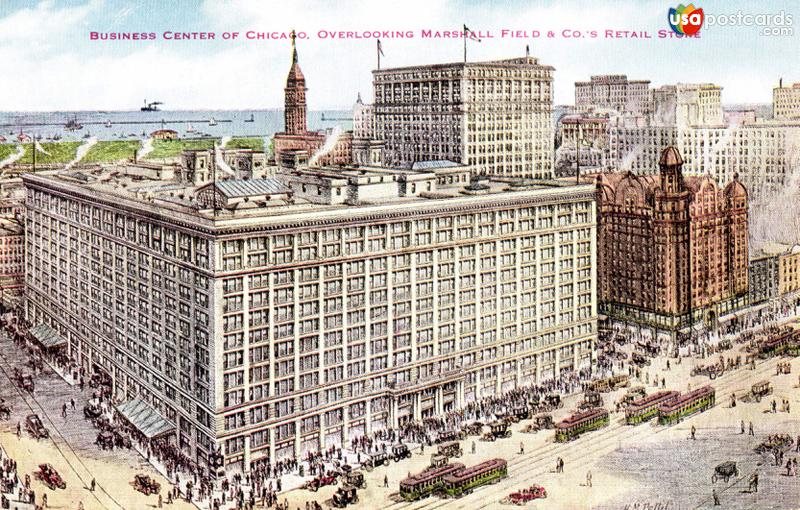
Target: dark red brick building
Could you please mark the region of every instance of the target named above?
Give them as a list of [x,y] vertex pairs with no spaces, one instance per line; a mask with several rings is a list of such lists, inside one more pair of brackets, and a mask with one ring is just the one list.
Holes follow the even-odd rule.
[[598,195],[598,299],[603,312],[616,319],[646,324],[662,330],[677,331],[688,326],[691,310],[694,322],[700,320],[714,322],[720,316],[745,304],[748,290],[748,193],[736,177],[722,189],[708,176],[682,176],[682,157],[673,146],[662,151],[657,175],[635,175],[629,172],[596,175]]

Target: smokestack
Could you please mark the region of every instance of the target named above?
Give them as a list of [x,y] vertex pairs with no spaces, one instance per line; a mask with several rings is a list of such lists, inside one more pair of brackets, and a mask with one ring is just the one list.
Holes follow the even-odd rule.
[[782,78],[780,78],[779,81],[779,88],[782,88]]

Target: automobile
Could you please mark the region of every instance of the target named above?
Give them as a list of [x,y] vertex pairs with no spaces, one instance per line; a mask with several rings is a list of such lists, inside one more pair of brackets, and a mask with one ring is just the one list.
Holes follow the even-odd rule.
[[36,439],[43,439],[49,437],[49,433],[42,423],[41,420],[37,414],[31,414],[26,417],[26,421],[25,423],[26,429],[31,436]]
[[39,469],[35,474],[35,476],[52,490],[58,489],[66,489],[67,484],[60,476],[53,466],[49,463],[39,464]]
[[10,418],[11,412],[11,406],[2,401],[1,403],[0,401],[0,419],[7,420]]
[[345,475],[342,479],[343,485],[355,487],[361,489],[366,489],[367,483],[363,473],[360,471],[351,471]]
[[530,487],[510,494],[503,502],[514,504],[520,506],[524,505],[531,501],[538,499],[543,499],[547,497],[547,493],[545,488],[537,484],[535,484]]
[[437,454],[448,457],[459,457],[463,455],[463,451],[461,447],[459,442],[455,441],[440,444],[437,449]]
[[511,437],[511,432],[508,428],[508,426],[505,422],[497,421],[488,425],[490,430],[483,435],[482,440],[487,441],[494,441],[499,438],[504,438]]
[[466,435],[477,436],[481,435],[481,432],[483,427],[483,423],[477,421],[472,423],[462,425],[462,429]]
[[331,485],[336,484],[336,477],[331,473],[329,473],[324,475],[320,475],[306,482],[302,487],[315,493],[320,487]]
[[142,493],[146,495],[157,494],[160,490],[160,484],[153,479],[149,476],[144,474],[136,474],[132,483],[135,490]]
[[397,462],[403,459],[411,457],[411,453],[407,445],[401,443],[399,444],[393,445],[392,449],[392,453],[394,461]]
[[114,445],[114,434],[109,431],[100,431],[97,436],[95,443],[97,445],[104,450],[109,449],[113,449]]
[[332,505],[336,508],[343,508],[350,504],[358,502],[357,490],[356,487],[350,486],[342,486],[344,487],[339,487],[332,497]]
[[651,362],[649,358],[645,355],[639,352],[634,351],[631,355],[631,359],[632,363],[640,367],[649,366]]
[[722,479],[726,484],[730,477],[739,477],[739,472],[736,463],[733,461],[726,461],[716,466],[712,475],[712,483],[716,483],[717,480]]
[[594,408],[603,406],[603,401],[602,397],[599,392],[589,391],[585,393],[584,400],[579,404],[578,409],[582,410]]
[[83,412],[86,419],[92,420],[97,419],[103,413],[99,405],[90,403],[84,406]]
[[362,462],[362,466],[368,471],[370,471],[376,467],[381,465],[388,466],[389,464],[389,455],[384,452],[379,452],[369,456]]
[[756,383],[752,385],[751,389],[751,393],[752,397],[756,402],[760,402],[762,397],[766,396],[772,393],[773,389],[769,380],[764,380]]
[[621,407],[625,407],[633,403],[637,399],[646,396],[646,390],[644,386],[637,386],[629,389],[620,399],[617,403]]

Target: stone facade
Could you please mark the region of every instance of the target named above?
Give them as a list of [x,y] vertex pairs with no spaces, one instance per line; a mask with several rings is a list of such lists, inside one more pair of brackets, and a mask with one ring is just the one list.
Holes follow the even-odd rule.
[[649,80],[628,80],[627,75],[602,75],[591,77],[589,82],[575,82],[575,106],[578,111],[583,112],[606,109],[613,110],[622,114],[647,115],[651,113],[653,106],[652,93]]
[[721,190],[710,177],[684,177],[682,173],[683,162],[676,148],[670,147],[662,152],[659,175],[638,176],[629,172],[597,175],[598,199],[599,293],[602,309],[613,317],[643,322],[665,329],[676,330],[687,326],[699,318],[712,319],[746,303],[748,287],[748,230],[747,191],[736,178]]
[[448,160],[476,167],[480,173],[513,177],[552,178],[553,146],[553,130],[551,122],[553,68],[539,63],[538,59],[529,57],[484,62],[465,62],[378,70],[374,71],[374,109],[376,137],[385,142],[384,158],[387,165],[409,166],[415,162],[433,160]]

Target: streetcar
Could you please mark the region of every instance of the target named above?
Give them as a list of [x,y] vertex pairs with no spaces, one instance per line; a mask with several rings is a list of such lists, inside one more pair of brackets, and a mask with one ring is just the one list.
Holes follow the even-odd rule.
[[428,496],[442,488],[444,477],[464,470],[465,466],[460,463],[451,463],[443,466],[425,470],[417,474],[404,479],[400,483],[400,494],[403,499],[407,501],[414,501]]
[[560,422],[556,425],[555,442],[566,442],[576,438],[583,433],[601,428],[609,424],[609,416],[608,411],[603,408],[595,408],[576,413]]
[[758,355],[762,360],[772,356],[776,356],[786,354],[796,356],[800,347],[800,335],[790,327],[786,326],[773,336],[771,336],[767,339],[762,341],[759,346]]
[[714,405],[715,401],[715,391],[713,387],[709,386],[705,386],[680,396],[669,402],[665,402],[658,407],[658,423],[661,425],[670,425],[679,422],[686,417],[696,413],[705,411]]
[[459,497],[466,493],[472,492],[476,488],[491,483],[495,483],[501,479],[507,477],[507,462],[503,459],[495,458],[463,470],[451,474],[444,477],[443,484],[443,490],[445,495],[449,497]]
[[649,420],[658,414],[658,407],[663,404],[671,401],[675,399],[679,396],[679,392],[675,391],[660,391],[647,396],[636,399],[632,401],[625,411],[625,422],[629,425],[637,425]]

